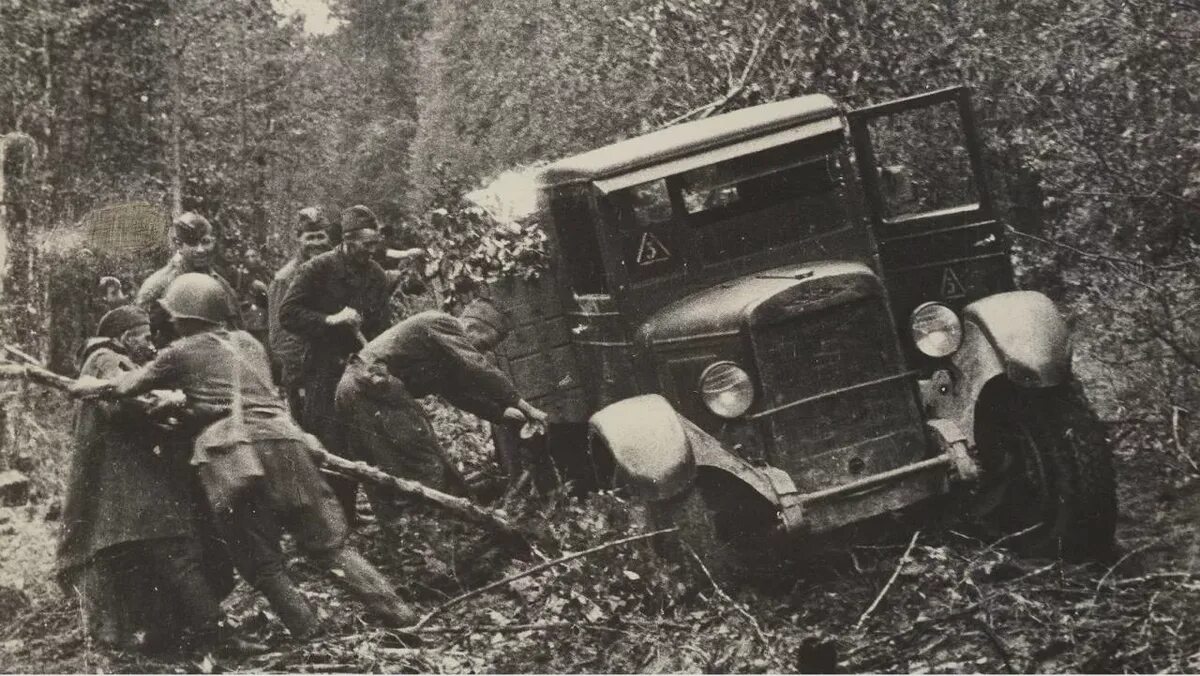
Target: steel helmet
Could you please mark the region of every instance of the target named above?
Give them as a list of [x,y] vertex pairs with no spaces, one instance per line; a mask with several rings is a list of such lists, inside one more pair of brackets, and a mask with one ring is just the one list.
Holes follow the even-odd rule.
[[184,273],[169,284],[160,303],[173,319],[193,319],[206,321],[215,324],[222,324],[230,317],[229,303],[225,289],[217,280],[208,275],[200,273]]

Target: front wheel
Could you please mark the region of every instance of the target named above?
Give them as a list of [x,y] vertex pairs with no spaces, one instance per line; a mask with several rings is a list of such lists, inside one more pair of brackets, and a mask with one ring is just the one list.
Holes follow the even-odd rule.
[[1045,389],[1023,389],[1001,380],[986,386],[976,411],[976,434],[982,477],[973,497],[975,515],[991,536],[1010,536],[1009,542],[1024,554],[1040,556],[1060,555],[1073,560],[1107,557],[1113,550],[1117,508],[1111,446],[1098,419],[1077,383]]
[[751,490],[732,479],[723,480],[702,474],[695,483],[681,494],[665,500],[648,502],[640,507],[648,528],[657,529],[678,526],[677,539],[661,541],[660,552],[681,561],[691,561],[693,552],[711,577],[718,583],[736,582],[767,566],[776,521],[773,507]]

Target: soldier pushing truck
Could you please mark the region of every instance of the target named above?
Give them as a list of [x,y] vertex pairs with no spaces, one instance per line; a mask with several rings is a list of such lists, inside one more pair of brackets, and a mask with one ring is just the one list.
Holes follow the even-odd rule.
[[[335,574],[377,619],[394,628],[413,624],[417,616],[373,566],[346,543],[352,507],[342,507],[314,458],[329,458],[317,437],[303,432],[292,416],[297,413],[328,440],[332,451],[366,459],[401,477],[446,490],[459,489],[429,467],[446,469],[449,463],[413,397],[436,392],[490,419],[544,424],[545,414],[523,401],[507,376],[488,364],[483,354],[503,339],[508,325],[502,313],[483,301],[468,306],[460,320],[440,312],[425,312],[388,329],[388,284],[374,260],[376,218],[362,205],[343,213],[343,244],[327,252],[328,236],[315,208],[300,212],[298,260],[276,278],[278,333],[294,327],[303,379],[282,382],[272,375],[266,349],[249,333],[236,328],[238,303],[230,287],[211,267],[213,227],[204,217],[190,212],[173,220],[171,232],[176,251],[169,263],[142,283],[138,303],[108,313],[86,353],[85,369],[71,389],[91,422],[79,431],[75,461],[78,487],[67,499],[71,518],[59,554],[65,582],[86,579],[94,633],[115,646],[134,647],[132,629],[150,623],[145,612],[117,617],[116,589],[132,600],[174,603],[179,622],[155,627],[166,643],[195,635],[192,644],[240,654],[266,649],[230,633],[222,619],[218,602],[229,590],[212,562],[231,560],[243,579],[265,596],[294,639],[308,640],[321,632],[318,616],[287,574],[278,538],[285,528],[315,563]],[[117,527],[133,511],[142,516],[129,521],[125,539],[142,543],[137,550],[123,545],[124,558],[106,553],[112,539],[95,535]],[[161,573],[138,580],[117,565],[128,558],[140,551],[138,571],[162,558]],[[112,492],[117,481],[104,457],[115,458],[139,471],[120,473],[120,483],[139,482],[141,490]],[[282,393],[298,383],[305,385],[306,409],[290,408]],[[369,491],[379,515],[395,515],[387,492]],[[82,488],[123,499],[121,504],[95,503]],[[120,505],[155,495],[156,507],[131,510]],[[129,436],[115,448],[95,446],[96,436],[113,442]],[[344,389],[334,410],[332,400],[340,380]],[[379,445],[371,434],[401,441]],[[364,331],[380,339],[367,346]],[[364,420],[367,409],[379,419]]]

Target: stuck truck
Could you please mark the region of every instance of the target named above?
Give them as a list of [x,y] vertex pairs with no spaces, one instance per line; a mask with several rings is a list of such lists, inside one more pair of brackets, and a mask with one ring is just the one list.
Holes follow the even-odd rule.
[[965,501],[968,516],[1036,552],[1080,557],[1106,552],[1112,544],[1117,506],[1110,446],[1072,371],[1072,341],[1061,311],[1043,293],[1016,289],[1005,225],[997,218],[984,176],[984,156],[967,87],[955,87],[846,112],[825,95],[809,95],[692,121],[566,158],[544,167],[538,174],[538,215],[547,232],[551,262],[539,281],[502,283],[494,291],[518,326],[500,351],[500,361],[533,403],[555,414],[552,441],[564,452],[587,449],[590,466],[642,502],[655,521],[675,524],[714,566],[735,566],[749,545],[828,531],[950,493]]

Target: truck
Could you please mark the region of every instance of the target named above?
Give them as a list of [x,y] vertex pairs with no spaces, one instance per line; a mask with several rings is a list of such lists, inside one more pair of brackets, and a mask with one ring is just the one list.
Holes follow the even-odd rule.
[[[552,413],[551,457],[579,461],[601,482],[615,481],[659,525],[673,524],[714,569],[738,569],[750,549],[784,539],[815,536],[940,497],[976,524],[1030,553],[1078,558],[1102,555],[1112,547],[1117,509],[1111,447],[1072,369],[1072,338],[1062,312],[1044,293],[1016,288],[1006,225],[997,217],[985,177],[984,153],[968,87],[957,86],[846,112],[826,95],[808,95],[687,122],[555,161],[537,172],[537,216],[546,230],[550,261],[538,281],[505,281],[492,291],[516,325],[497,357],[528,400]],[[510,449],[519,441],[501,432],[496,446]]]

